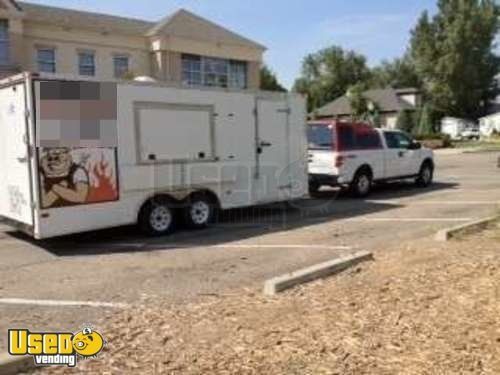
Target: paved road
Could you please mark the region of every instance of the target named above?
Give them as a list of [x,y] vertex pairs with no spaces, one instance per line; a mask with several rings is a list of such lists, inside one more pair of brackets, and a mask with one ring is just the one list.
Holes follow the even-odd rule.
[[[74,329],[107,313],[106,308],[84,307],[49,307],[8,305],[1,303],[2,298],[11,298],[134,303],[160,298],[175,302],[206,294],[220,293],[244,286],[255,287],[268,278],[360,249],[377,250],[388,248],[401,242],[432,235],[436,230],[488,215],[498,210],[500,199],[500,171],[497,167],[498,152],[481,154],[441,155],[437,157],[436,183],[432,188],[421,190],[408,183],[395,184],[378,188],[368,200],[354,200],[335,191],[326,191],[317,199],[300,201],[295,208],[274,207],[231,211],[224,214],[219,223],[209,230],[197,232],[183,232],[164,239],[144,239],[131,227],[40,242],[36,242],[5,227],[0,227],[0,333],[11,327],[38,329]],[[5,344],[5,335],[0,334],[0,352]]]

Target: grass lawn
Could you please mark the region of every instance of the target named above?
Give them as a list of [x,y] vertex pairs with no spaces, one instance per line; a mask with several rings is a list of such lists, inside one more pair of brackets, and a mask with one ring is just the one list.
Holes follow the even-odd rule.
[[457,141],[453,142],[453,146],[456,148],[475,149],[485,150],[500,151],[500,139],[498,138],[496,139],[487,140],[473,141]]

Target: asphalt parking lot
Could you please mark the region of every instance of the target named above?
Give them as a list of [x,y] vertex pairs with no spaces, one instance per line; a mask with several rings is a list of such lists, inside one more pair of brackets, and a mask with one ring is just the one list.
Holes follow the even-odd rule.
[[[432,235],[436,230],[490,215],[498,210],[500,201],[500,171],[497,167],[498,153],[437,155],[436,183],[429,189],[420,189],[407,182],[378,187],[368,200],[357,200],[336,191],[324,191],[317,199],[303,200],[290,208],[279,206],[231,211],[223,214],[218,223],[208,230],[196,232],[181,232],[167,238],[153,239],[142,237],[132,228],[122,228],[37,242],[0,224],[0,333],[10,328],[25,328],[48,331],[65,329],[74,330],[84,323],[91,323],[114,308],[110,305],[146,303],[152,299],[162,299],[179,304],[201,295],[222,294],[246,287],[252,288],[261,284],[265,279],[358,250],[382,250],[402,242]],[[85,307],[68,306],[71,301],[93,301],[98,305]],[[40,306],[40,300],[65,301],[58,306]],[[6,334],[0,334],[0,351],[5,350]]]

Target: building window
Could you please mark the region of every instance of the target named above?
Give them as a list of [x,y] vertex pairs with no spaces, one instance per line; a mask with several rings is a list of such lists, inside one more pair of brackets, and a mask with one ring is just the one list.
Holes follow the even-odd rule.
[[6,20],[0,20],[0,63],[1,65],[5,65],[9,64],[9,34],[8,21]]
[[242,61],[237,61],[186,54],[182,56],[182,80],[185,85],[192,86],[200,86],[243,89],[247,88],[247,63]]
[[38,48],[37,51],[37,63],[39,72],[52,73],[56,72],[55,49],[51,48]]
[[228,61],[223,59],[211,58],[202,58],[203,68],[204,86],[215,87],[228,87],[228,81],[229,69]]
[[241,89],[247,88],[247,63],[242,61],[230,61],[230,73],[229,77],[230,81],[229,82],[230,87]]
[[115,78],[122,78],[126,76],[129,72],[129,58],[126,56],[115,56],[114,59],[114,74]]
[[78,54],[79,62],[79,74],[83,76],[95,76],[95,57],[94,53],[90,52],[81,52]]
[[200,56],[190,55],[182,55],[182,80],[185,85],[194,86],[199,86],[203,85],[202,72],[202,59]]

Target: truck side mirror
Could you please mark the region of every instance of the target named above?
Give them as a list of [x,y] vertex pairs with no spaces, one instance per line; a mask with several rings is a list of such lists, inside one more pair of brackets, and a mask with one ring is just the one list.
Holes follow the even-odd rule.
[[410,144],[409,149],[412,150],[418,150],[422,148],[422,144],[421,143],[417,141],[414,141]]

